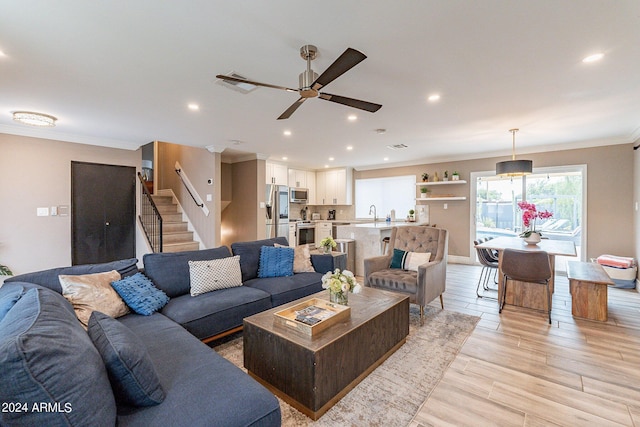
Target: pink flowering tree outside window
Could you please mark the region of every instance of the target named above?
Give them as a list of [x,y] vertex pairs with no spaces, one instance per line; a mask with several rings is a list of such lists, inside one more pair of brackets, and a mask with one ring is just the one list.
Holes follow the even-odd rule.
[[518,208],[523,211],[522,217],[523,227],[523,231],[520,235],[520,237],[529,237],[533,232],[543,235],[539,232],[535,228],[536,219],[547,219],[553,216],[553,214],[547,210],[542,211],[538,211],[535,204],[523,201],[518,203]]

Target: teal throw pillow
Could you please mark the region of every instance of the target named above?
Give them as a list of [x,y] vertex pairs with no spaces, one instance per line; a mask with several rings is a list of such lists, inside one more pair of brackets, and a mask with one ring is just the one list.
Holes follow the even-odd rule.
[[162,291],[154,286],[153,282],[142,273],[138,272],[136,274],[111,283],[111,285],[118,294],[133,311],[142,315],[150,315],[164,307],[169,302],[169,297]]
[[147,350],[133,331],[117,320],[98,311],[94,311],[89,319],[87,332],[104,361],[114,394],[117,401],[131,406],[152,406],[160,403],[165,399],[165,394]]
[[391,262],[390,268],[395,269],[403,269],[404,267],[405,261],[406,255],[407,257],[407,252],[399,249],[394,248],[393,252],[393,256]]
[[294,249],[289,247],[284,247],[262,246],[260,253],[260,257],[258,273],[258,278],[293,276],[294,254]]

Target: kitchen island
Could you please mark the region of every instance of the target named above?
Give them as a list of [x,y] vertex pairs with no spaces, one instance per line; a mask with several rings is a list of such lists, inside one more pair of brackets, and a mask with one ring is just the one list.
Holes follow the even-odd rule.
[[355,239],[355,269],[354,273],[359,276],[364,276],[364,265],[363,260],[372,257],[382,255],[382,239],[385,237],[390,237],[392,228],[396,227],[412,225],[427,225],[422,223],[401,221],[394,221],[390,222],[382,221],[357,223],[359,222],[346,225],[340,225],[336,227],[336,237],[340,239]]

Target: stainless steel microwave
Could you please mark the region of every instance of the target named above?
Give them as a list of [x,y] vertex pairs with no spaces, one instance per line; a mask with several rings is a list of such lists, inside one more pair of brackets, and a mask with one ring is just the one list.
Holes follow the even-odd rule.
[[309,190],[306,188],[296,188],[292,187],[291,189],[290,187],[290,202],[297,203],[307,203]]

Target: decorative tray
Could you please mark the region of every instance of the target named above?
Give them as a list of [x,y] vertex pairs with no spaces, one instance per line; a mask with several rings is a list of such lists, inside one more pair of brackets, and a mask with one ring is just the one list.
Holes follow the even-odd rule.
[[307,336],[312,337],[334,324],[338,323],[350,317],[350,307],[333,303],[319,298],[313,298],[274,313],[274,323],[299,332]]

